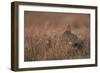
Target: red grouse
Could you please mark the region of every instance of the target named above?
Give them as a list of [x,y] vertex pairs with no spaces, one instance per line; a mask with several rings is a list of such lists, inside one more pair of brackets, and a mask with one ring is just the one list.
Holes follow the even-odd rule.
[[66,29],[62,36],[64,41],[65,41],[67,45],[70,44],[68,45],[72,45],[72,49],[74,49],[78,50],[82,49],[82,41],[77,37],[79,36],[76,36],[73,32],[72,34],[71,27],[69,24],[66,24]]

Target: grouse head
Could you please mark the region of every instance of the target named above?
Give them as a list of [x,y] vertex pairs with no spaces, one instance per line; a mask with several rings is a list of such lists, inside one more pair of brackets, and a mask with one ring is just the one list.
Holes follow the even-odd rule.
[[67,32],[71,32],[71,26],[68,24],[66,24],[65,27],[65,31]]

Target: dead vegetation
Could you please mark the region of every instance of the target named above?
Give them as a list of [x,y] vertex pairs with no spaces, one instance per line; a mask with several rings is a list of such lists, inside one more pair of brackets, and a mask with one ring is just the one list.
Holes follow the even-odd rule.
[[30,36],[25,38],[26,39],[25,42],[27,42],[27,46],[25,43],[25,61],[33,61],[37,60],[35,61],[40,60],[55,60],[68,59],[72,59],[89,58],[90,53],[88,52],[90,51],[89,48],[89,43],[87,46],[83,44],[86,44],[87,43],[87,39],[85,42],[85,39],[82,45],[84,45],[81,50],[76,49],[75,50],[73,46],[66,43],[66,41],[62,41],[62,40],[61,36],[57,37],[59,36],[56,36],[52,38],[45,36],[41,37],[43,38],[39,37],[33,37]]
[[[84,20],[87,19],[89,20],[88,15],[80,15],[76,14],[78,15],[73,14],[74,19],[70,19],[72,18],[72,16],[71,14],[67,14],[65,17],[65,14],[63,17],[64,19],[59,19],[57,16],[58,20],[62,20],[61,21],[57,21],[59,22],[59,24],[52,22],[54,19],[52,20],[48,18],[50,20],[48,21],[46,20],[47,18],[45,18],[51,16],[49,15],[45,15],[47,16],[45,17],[40,16],[42,17],[38,18],[38,17],[37,13],[35,15],[36,15],[36,16],[34,16],[33,14],[33,20],[30,20],[32,19],[32,15],[30,14],[28,14],[28,11],[26,14],[25,21],[24,40],[25,38],[24,43],[24,61],[35,61],[50,60],[54,60],[71,59],[78,59],[89,58],[90,56],[90,30],[89,21],[86,21]],[[73,34],[75,34],[82,42],[81,41],[82,46],[82,50],[76,49],[75,50],[73,44],[67,44],[69,43],[65,41],[67,40],[64,40],[63,34],[65,31],[66,30],[64,22],[66,16],[66,20],[66,21],[68,20],[68,23],[71,25],[72,29],[71,29]],[[82,22],[82,20],[78,20],[80,17],[84,19]],[[30,19],[28,15],[31,15]],[[68,17],[70,17],[71,15],[71,18],[68,19]],[[44,14],[39,13],[42,15],[43,15]],[[70,16],[67,17],[67,15],[68,15]],[[37,19],[36,17],[35,19],[35,17],[37,16]],[[56,21],[55,19],[55,22],[58,22]],[[62,21],[62,25],[61,23]],[[32,23],[29,23],[30,22]]]

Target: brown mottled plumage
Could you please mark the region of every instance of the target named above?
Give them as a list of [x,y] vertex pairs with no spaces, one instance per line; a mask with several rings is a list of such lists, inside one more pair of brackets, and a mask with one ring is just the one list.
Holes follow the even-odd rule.
[[71,27],[69,24],[66,24],[66,29],[62,36],[64,42],[65,40],[67,45],[68,44],[72,46],[74,50],[75,49],[82,49],[82,41],[77,37],[79,36],[76,36],[73,32],[72,34]]

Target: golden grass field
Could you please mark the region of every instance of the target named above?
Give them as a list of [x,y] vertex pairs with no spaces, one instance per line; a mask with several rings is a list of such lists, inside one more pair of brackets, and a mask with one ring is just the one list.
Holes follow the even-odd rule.
[[[55,60],[72,59],[79,59],[90,58],[90,15],[88,14],[82,14],[66,13],[57,13],[41,12],[37,12],[25,11],[24,16],[24,48],[24,61],[34,61],[51,60]],[[69,24],[71,27],[71,33],[75,34],[82,42],[82,48],[81,50],[77,49],[78,50],[74,49],[73,45],[66,44],[66,40],[63,40],[64,37],[62,36],[65,31],[67,30],[66,25],[67,24]]]

